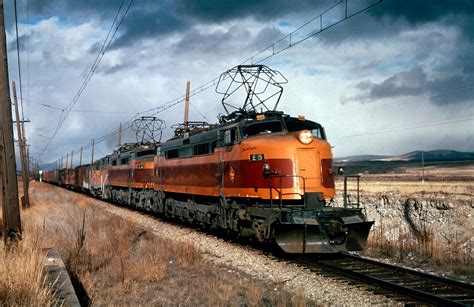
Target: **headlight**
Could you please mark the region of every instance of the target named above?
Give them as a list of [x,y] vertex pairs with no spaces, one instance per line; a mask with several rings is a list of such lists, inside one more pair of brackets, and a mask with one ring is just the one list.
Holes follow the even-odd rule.
[[311,143],[313,140],[312,132],[308,130],[302,130],[298,135],[298,139],[301,143],[306,145]]
[[265,163],[263,166],[263,173],[266,175],[270,175],[271,171],[270,165]]

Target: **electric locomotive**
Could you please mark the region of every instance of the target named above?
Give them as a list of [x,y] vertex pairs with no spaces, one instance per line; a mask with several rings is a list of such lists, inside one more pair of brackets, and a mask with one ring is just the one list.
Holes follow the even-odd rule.
[[[218,124],[211,125],[201,122],[185,122],[175,128],[175,136],[163,143],[153,140],[144,141],[143,136],[154,134],[137,128],[137,138],[140,132],[143,138],[135,144],[123,145],[112,154],[101,159],[89,166],[79,166],[76,171],[64,170],[45,172],[45,180],[69,186],[75,183],[76,188],[87,191],[95,196],[135,208],[159,214],[169,218],[211,229],[224,231],[231,235],[250,238],[263,242],[275,242],[285,253],[332,253],[363,250],[373,221],[368,221],[360,208],[340,208],[330,206],[335,194],[331,147],[322,126],[301,116],[293,117],[276,110],[286,79],[278,72],[263,65],[240,65],[221,75],[216,91],[223,94],[222,104],[228,114],[220,116]],[[148,128],[158,121],[164,126],[162,121],[152,118],[141,118],[136,127]],[[229,100],[242,90],[246,97],[243,105],[236,105]],[[271,99],[277,100],[273,108],[267,107]]]
[[[168,216],[189,222],[222,229],[235,235],[254,238],[260,241],[275,241],[286,253],[331,253],[364,249],[372,222],[367,220],[360,208],[336,208],[328,206],[335,195],[331,149],[322,126],[301,116],[293,117],[275,110],[283,89],[279,84],[287,82],[280,73],[262,65],[242,65],[225,72],[221,77],[216,90],[224,95],[222,103],[228,114],[221,116],[218,126],[186,121],[176,129],[174,138],[161,144],[155,160],[155,189],[160,196],[153,199],[160,211]],[[241,89],[246,95],[244,106],[235,107],[228,99]],[[277,101],[273,109],[268,108],[268,101],[274,97]],[[225,85],[223,91],[218,90],[222,81],[230,80],[230,85]],[[267,110],[258,112],[258,107]]]

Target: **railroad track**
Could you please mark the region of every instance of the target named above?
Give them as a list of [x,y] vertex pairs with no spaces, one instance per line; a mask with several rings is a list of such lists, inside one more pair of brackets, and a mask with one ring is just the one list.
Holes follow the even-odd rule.
[[384,289],[387,293],[391,293],[404,297],[416,300],[414,303],[426,303],[435,305],[452,306],[473,306],[474,302],[474,286],[470,284],[451,279],[438,276],[384,263],[369,259],[349,254],[344,254],[339,257],[328,259],[313,257],[301,257],[296,260],[311,269],[319,271],[323,270],[331,273],[339,275]]

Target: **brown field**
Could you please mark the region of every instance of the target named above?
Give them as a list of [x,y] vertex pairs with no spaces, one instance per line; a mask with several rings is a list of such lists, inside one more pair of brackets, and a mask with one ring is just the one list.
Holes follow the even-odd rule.
[[374,181],[399,181],[422,182],[424,178],[425,183],[433,181],[446,182],[469,182],[474,183],[474,161],[452,161],[426,162],[424,169],[420,161],[416,162],[406,162],[402,161],[392,162],[370,161],[357,162],[335,163],[336,167],[344,167],[346,175],[361,175],[365,180]]
[[[51,305],[54,301],[51,290],[44,286],[41,270],[44,253],[41,248],[58,247],[62,250],[64,259],[78,286],[83,288],[82,302],[90,304],[128,304],[202,304],[232,305],[269,303],[278,305],[297,304],[307,304],[306,300],[279,289],[277,297],[273,289],[278,286],[256,280],[244,274],[228,273],[226,269],[215,267],[204,260],[200,254],[190,246],[157,237],[136,224],[95,208],[92,203],[96,200],[45,184],[33,183],[31,189],[32,208],[22,211],[23,239],[17,247],[7,254],[4,248],[0,260],[0,303],[7,305]],[[418,174],[415,169],[406,169],[401,173],[392,172],[388,174],[362,174],[360,185],[361,200],[367,211],[368,217],[376,221],[369,238],[368,247],[364,255],[474,282],[474,260],[473,256],[474,238],[474,217],[472,167],[466,169],[449,167],[426,172],[433,180],[412,180],[412,174]],[[337,203],[341,203],[343,184],[340,178],[335,182],[338,193]],[[350,181],[349,190],[354,200],[355,183]],[[462,181],[448,181],[457,174],[464,176]]]
[[[419,175],[419,169],[411,168],[404,168],[402,172],[391,171],[384,174],[369,174],[359,173],[361,177],[359,187],[361,204],[366,210],[369,219],[375,220],[375,224],[370,233],[367,250],[362,253],[369,257],[380,258],[404,265],[474,282],[474,195],[473,166],[465,167],[442,167],[425,170],[425,178],[431,179],[422,182],[420,178],[413,180],[413,174]],[[338,203],[342,204],[343,190],[343,181],[340,176],[336,181]],[[356,198],[356,181],[352,178],[348,185],[348,193],[354,202]],[[463,181],[450,181],[445,178],[456,178],[462,177]]]
[[[462,181],[458,182],[454,181],[447,182],[439,181],[425,181],[424,183],[420,181],[403,181],[399,180],[395,181],[385,181],[373,180],[362,175],[359,187],[361,192],[376,194],[377,193],[395,193],[405,197],[413,194],[432,193],[437,193],[451,195],[455,195],[474,196],[474,182],[470,182]],[[344,184],[342,180],[336,180],[336,188],[338,196],[342,197]],[[355,191],[357,186],[356,181],[352,180],[348,182],[348,191]]]
[[[64,262],[72,275],[74,286],[84,290],[79,296],[82,303],[97,305],[197,305],[245,305],[268,304],[275,305],[306,304],[306,300],[282,290],[281,286],[257,280],[245,274],[218,267],[204,260],[201,254],[188,244],[174,242],[156,236],[138,225],[93,206],[91,198],[42,183],[32,183],[30,193],[32,208],[22,211],[23,239],[15,253],[2,255],[0,273],[0,301],[13,305],[49,305],[51,300],[50,290],[42,285],[41,263],[44,256],[40,249],[54,246],[61,249]],[[17,258],[20,253],[23,257]]]

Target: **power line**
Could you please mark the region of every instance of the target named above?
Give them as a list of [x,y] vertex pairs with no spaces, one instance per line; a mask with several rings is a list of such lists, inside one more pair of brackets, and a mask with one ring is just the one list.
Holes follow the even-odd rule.
[[[378,0],[373,2],[369,5],[355,12],[348,14],[348,0],[341,0],[323,12],[306,22],[295,30],[269,46],[263,49],[241,63],[239,64],[254,63],[260,63],[276,55],[301,43],[306,40],[319,34],[329,29],[346,20],[366,11],[382,2],[382,0]],[[136,115],[128,120],[123,127],[125,129],[130,128],[132,121],[140,116],[144,115],[153,116],[184,101],[186,95],[182,95],[157,107],[152,108],[136,113]],[[336,9],[338,7],[344,7],[345,15],[340,19],[333,20],[326,25],[323,22],[323,17],[327,14]],[[219,76],[191,90],[190,95],[192,97],[210,88],[215,86],[220,76]],[[300,33],[314,25],[319,20],[319,29],[311,32],[309,34],[298,36],[298,33]],[[99,143],[107,138],[115,135],[119,133],[118,129],[108,134],[101,137],[97,140],[95,144]],[[281,49],[275,48],[278,44],[279,47],[285,39],[289,39],[288,45]],[[42,156],[50,144],[50,141],[42,152],[40,156]],[[270,55],[265,55],[265,51],[272,51]],[[56,130],[51,141],[53,140],[59,129]],[[264,58],[258,58],[261,54]],[[123,21],[123,17],[119,24]]]
[[332,137],[331,140],[341,139],[345,138],[354,137],[366,136],[393,132],[407,130],[437,126],[446,125],[474,120],[474,114],[469,115],[447,119],[423,123],[419,123],[414,125],[408,126],[403,126],[393,127],[385,129],[374,131],[370,131],[364,132],[348,135]]
[[[134,112],[114,111],[94,110],[86,110],[74,109],[70,111],[72,112],[85,113],[95,113],[114,114],[131,114],[135,115],[138,113]],[[31,103],[42,106],[44,107],[53,109],[59,111],[64,111],[66,110],[55,106],[54,106],[44,103],[29,101]],[[23,100],[27,101],[26,99]]]
[[[341,0],[323,12],[304,23],[296,29],[267,47],[261,50],[244,61],[240,63],[240,65],[248,63],[259,63],[272,57],[288,49],[297,45],[311,37],[315,36],[328,29],[346,20],[366,11],[376,5],[382,2],[382,0],[378,0],[367,6],[351,14],[347,14],[347,0]],[[186,96],[184,94],[157,107],[148,109],[137,113],[137,117],[152,111],[153,115],[165,110],[184,101]],[[338,20],[334,21],[323,27],[323,16],[326,14],[345,3],[345,16]],[[219,76],[191,90],[190,97],[192,97],[207,90],[207,89],[215,87],[220,76]],[[307,28],[311,27],[318,20],[320,21],[320,25],[319,29],[292,41],[290,38],[297,37],[298,32],[302,32]],[[275,47],[285,40],[285,39],[289,38],[289,44],[283,50],[275,49]],[[260,59],[257,57],[263,54],[272,49],[272,54]]]
[[20,55],[19,42],[18,27],[17,6],[17,2],[18,1],[14,0],[14,9],[15,23],[16,37],[17,61],[18,65],[19,85],[20,96],[21,108],[21,117],[23,121],[24,119],[23,97],[22,95],[22,79],[21,74]]
[[363,113],[367,111],[384,109],[395,106],[426,100],[428,99],[441,97],[453,94],[457,92],[474,88],[474,84],[467,85],[460,87],[452,88],[445,91],[434,94],[427,94],[419,97],[406,99],[399,101],[373,106],[370,106],[366,108],[359,108],[352,110],[336,113],[326,117],[315,117],[319,120],[323,119],[328,120],[340,117],[344,115],[353,115]]
[[[99,65],[105,53],[109,47],[119,28],[133,4],[134,0],[130,1],[125,11],[118,22],[117,21],[123,6],[125,0],[122,0],[118,10],[112,23],[108,33],[97,56],[84,80],[80,87],[78,91],[72,100],[66,107],[62,113],[55,130],[52,135],[51,139],[47,143],[40,155],[40,157],[44,154],[56,136],[66,119],[81,96],[95,72]],[[116,25],[114,29],[115,23]]]

